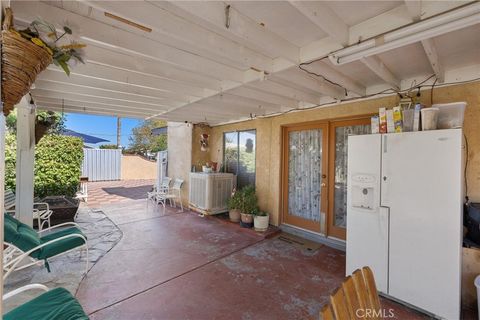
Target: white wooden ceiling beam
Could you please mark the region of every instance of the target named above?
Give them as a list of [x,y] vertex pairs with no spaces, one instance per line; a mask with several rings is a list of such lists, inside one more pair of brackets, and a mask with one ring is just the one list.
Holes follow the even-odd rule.
[[44,110],[48,110],[60,112],[67,112],[86,113],[102,115],[111,116],[120,116],[140,118],[145,118],[149,116],[149,113],[134,112],[119,110],[113,110],[99,109],[94,107],[84,106],[81,107],[68,105],[56,104],[39,100],[40,101],[36,101],[37,108]]
[[166,105],[174,107],[182,104],[178,102],[171,101],[167,99],[158,98],[112,90],[107,90],[93,87],[76,85],[68,83],[64,83],[40,80],[35,81],[35,88],[57,92],[61,93],[64,92],[104,98],[109,99],[116,99],[134,102],[140,102],[153,105]]
[[157,106],[147,105],[139,103],[131,103],[127,104],[126,102],[122,101],[103,100],[98,98],[81,96],[68,93],[60,94],[57,92],[53,92],[45,90],[36,90],[32,92],[32,96],[36,99],[41,99],[44,101],[48,101],[52,100],[59,101],[74,101],[79,103],[97,105],[102,105],[108,107],[114,107],[118,110],[120,108],[129,111],[133,111],[140,110],[147,111],[153,113],[158,112],[158,110],[165,110],[169,107],[160,105]]
[[231,5],[229,11],[229,25],[227,29],[226,24],[226,3],[218,1],[196,2],[177,1],[161,2],[152,2],[152,3],[174,13],[179,15],[188,20],[192,21],[230,38],[234,36],[234,41],[237,41],[256,51],[261,52],[272,58],[282,57],[295,64],[299,64],[299,48],[279,36],[257,22],[245,16],[235,9],[235,4]]
[[88,55],[86,58],[86,63],[119,69],[131,73],[136,73],[148,76],[182,83],[198,87],[219,91],[222,89],[222,81],[206,76],[190,72],[179,68],[170,64],[153,60],[146,57],[142,57],[104,48],[90,44],[88,47]]
[[420,0],[405,0],[405,5],[409,14],[414,22],[420,21],[422,16],[422,1]]
[[421,41],[423,47],[431,66],[431,67],[435,74],[439,82],[442,83],[444,82],[445,74],[444,69],[440,61],[435,44],[433,39],[428,39]]
[[61,105],[63,109],[68,108],[77,108],[81,110],[89,109],[102,111],[114,113],[112,112],[121,112],[127,114],[137,115],[145,117],[158,113],[158,111],[133,110],[129,110],[123,109],[119,110],[119,108],[102,106],[87,103],[72,101],[68,101],[48,100],[50,99],[45,100],[40,98],[35,100],[37,104],[41,104],[45,106],[50,105],[59,107]]
[[384,64],[381,59],[376,56],[370,56],[361,59],[360,61],[365,65],[372,71],[380,78],[388,84],[392,86],[393,88],[398,89],[400,88],[400,81],[393,74]]
[[308,19],[323,31],[328,34],[330,38],[344,46],[348,45],[349,35],[349,27],[343,21],[326,3],[319,1],[298,1],[290,0],[289,3],[305,16]]
[[292,99],[306,102],[314,104],[319,104],[321,96],[319,95],[314,95],[298,89],[279,83],[282,79],[278,80],[272,76],[269,76],[269,80],[262,81],[258,81],[253,83],[248,84],[247,87],[262,91],[267,93],[271,93]]
[[[195,97],[203,97],[206,95],[214,93],[214,91],[169,80],[158,78],[136,73],[132,73],[124,70],[107,67],[107,66],[91,64],[81,64],[74,67],[71,71],[71,76],[82,77],[95,80],[111,82],[115,84],[127,85],[137,88],[143,88],[154,91],[176,93],[177,97],[181,97],[181,101],[189,100],[188,96]],[[64,73],[62,69],[52,65],[47,68],[49,73],[56,72],[61,73],[64,77],[66,82],[68,82],[70,78]]]
[[101,97],[83,94],[73,93],[71,92],[57,91],[41,89],[37,87],[30,92],[35,96],[39,96],[47,98],[66,99],[88,102],[111,105],[115,105],[120,107],[133,108],[137,107],[148,109],[155,109],[162,108],[167,109],[171,107],[170,105],[162,102],[154,104],[141,102],[137,101],[129,100],[118,99],[109,97]]
[[158,90],[150,88],[139,87],[124,83],[117,83],[102,79],[90,78],[74,74],[67,76],[63,73],[47,70],[46,70],[38,76],[37,81],[48,81],[58,83],[88,87],[119,92],[164,100],[166,99],[180,103],[184,103],[192,101],[196,98],[192,96],[185,96],[178,93]]
[[292,84],[293,87],[297,86],[301,86],[311,91],[315,94],[326,95],[339,100],[345,98],[345,90],[339,86],[333,85],[329,83],[320,77],[312,76],[303,71],[298,68],[294,68],[277,73],[273,76],[275,79],[279,78]]
[[[137,23],[150,27],[154,31],[143,36],[150,38],[160,38],[162,42],[174,46],[178,46],[178,41],[169,43],[169,38],[175,38],[184,44],[184,50],[191,50],[197,47],[209,53],[205,56],[215,57],[216,62],[220,60],[218,57],[235,61],[237,65],[246,69],[253,67],[258,69],[271,71],[272,63],[272,59],[268,57],[227,38],[171,13],[162,8],[153,5],[147,2],[139,1],[132,5],[131,3],[119,1],[84,1],[89,5],[103,12],[108,12]],[[132,28],[125,24],[125,28],[133,29]],[[121,23],[116,25],[123,27]]]
[[242,86],[229,91],[228,90],[228,94],[236,96],[249,97],[253,98],[257,100],[279,105],[284,107],[297,108],[299,104],[299,101],[282,96],[270,93],[268,93],[245,86]]
[[[12,8],[15,13],[15,18],[21,21],[30,22],[39,16],[51,23],[62,25],[66,19],[69,23],[81,27],[77,31],[81,36],[82,41],[120,50],[127,53],[146,57],[181,67],[183,69],[206,75],[216,76],[219,80],[224,79],[240,82],[243,82],[243,72],[237,69],[224,65],[218,63],[206,58],[181,50],[167,46],[163,44],[111,26],[40,2],[30,2],[16,1],[12,3]],[[86,50],[88,55],[88,47]]]
[[301,67],[309,71],[323,76],[333,82],[337,83],[341,85],[348,90],[361,96],[366,95],[366,87],[356,82],[356,81],[331,67],[326,63],[320,61],[307,65]]

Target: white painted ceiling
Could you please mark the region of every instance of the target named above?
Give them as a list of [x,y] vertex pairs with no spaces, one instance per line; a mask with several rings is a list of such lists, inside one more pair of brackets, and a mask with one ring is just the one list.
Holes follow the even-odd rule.
[[[58,111],[113,115],[142,118],[154,117],[173,121],[206,122],[212,125],[264,115],[274,114],[344,99],[345,87],[349,98],[379,91],[390,87],[385,77],[360,60],[335,67],[326,57],[329,53],[358,42],[466,5],[479,5],[463,1],[318,1],[314,2],[274,1],[84,1],[18,1],[11,0],[16,24],[25,25],[39,16],[59,27],[66,22],[86,45],[87,64],[76,66],[69,78],[53,65],[39,76],[31,93],[39,107]],[[446,82],[477,78],[480,72],[480,19],[478,24],[431,38]],[[435,73],[424,48],[419,42],[378,54],[372,58],[387,69],[403,90],[414,81],[418,82]],[[105,16],[105,11],[152,29],[147,32]],[[310,63],[301,67],[322,76],[315,76],[299,69],[301,63]],[[229,28],[225,26],[227,5],[229,5]],[[341,85],[333,85],[323,78]]]

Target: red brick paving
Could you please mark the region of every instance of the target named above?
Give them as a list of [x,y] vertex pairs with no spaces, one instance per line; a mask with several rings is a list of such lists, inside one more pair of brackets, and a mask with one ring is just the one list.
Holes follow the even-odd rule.
[[155,180],[153,179],[131,180],[113,181],[91,182],[88,183],[88,207],[92,208],[96,208],[115,203],[130,200],[146,199],[147,192],[151,190]]

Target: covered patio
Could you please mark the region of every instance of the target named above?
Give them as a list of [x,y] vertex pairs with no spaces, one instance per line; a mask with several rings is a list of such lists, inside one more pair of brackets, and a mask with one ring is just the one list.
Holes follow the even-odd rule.
[[[162,120],[168,121],[168,177],[181,182],[179,199],[185,210],[168,205],[163,174],[155,181],[90,183],[88,201],[82,205],[76,218],[90,256],[77,251],[44,262],[49,269],[34,266],[12,274],[0,286],[0,295],[32,283],[42,283],[51,288],[66,287],[68,297],[86,314],[73,319],[311,319],[359,319],[355,303],[347,299],[346,283],[361,266],[371,267],[377,287],[369,293],[380,298],[382,317],[397,319],[427,319],[432,318],[477,319],[473,279],[480,271],[475,263],[465,276],[466,257],[480,257],[480,245],[463,243],[462,205],[480,201],[480,138],[478,124],[480,117],[480,3],[473,1],[33,1],[1,0],[2,8],[12,8],[15,27],[21,30],[40,17],[60,30],[74,30],[75,40],[86,45],[84,64],[71,65],[70,74],[52,64],[39,74],[28,92],[17,105],[15,225],[31,229],[34,195],[35,115],[37,110]],[[392,164],[409,152],[399,167],[387,173],[387,141],[417,136],[411,146],[391,157]],[[0,114],[0,207],[4,211],[5,117]],[[411,217],[400,225],[409,231],[395,237],[393,202],[414,204],[403,211]],[[443,105],[462,105],[461,120],[441,128],[439,117]],[[5,314],[38,294],[30,294],[1,305],[0,314]],[[351,135],[373,138],[353,154]],[[250,186],[254,205],[236,205],[230,198],[240,194],[243,202]],[[228,177],[224,185],[194,182],[195,174],[213,180]],[[363,158],[371,146],[377,146],[379,156],[372,161]],[[334,296],[340,293],[347,304],[342,317]],[[267,229],[251,228],[257,217],[266,217]],[[426,128],[428,111],[436,115],[434,127]],[[412,126],[407,130],[405,111],[411,111]],[[227,215],[236,210],[242,223]],[[396,191],[385,206],[389,188]],[[363,168],[378,163],[375,173]],[[394,182],[387,187],[393,174],[401,176]],[[406,257],[393,251],[396,243]],[[12,219],[2,213],[0,223]],[[418,141],[431,137],[423,148]],[[445,271],[445,282],[435,280]],[[421,191],[404,195],[420,185]],[[0,227],[1,239],[8,230]],[[425,175],[411,175],[414,169]],[[328,318],[325,309],[336,315]],[[444,155],[431,160],[428,155]],[[449,149],[443,145],[457,143]]]

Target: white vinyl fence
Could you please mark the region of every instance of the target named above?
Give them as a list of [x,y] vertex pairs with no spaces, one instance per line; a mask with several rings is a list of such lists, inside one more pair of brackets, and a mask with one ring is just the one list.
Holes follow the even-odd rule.
[[82,166],[82,176],[88,177],[89,181],[102,181],[121,180],[121,160],[122,156],[121,149],[88,149],[84,148],[84,158]]

